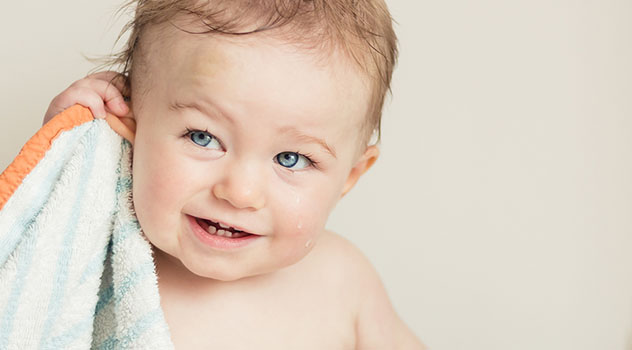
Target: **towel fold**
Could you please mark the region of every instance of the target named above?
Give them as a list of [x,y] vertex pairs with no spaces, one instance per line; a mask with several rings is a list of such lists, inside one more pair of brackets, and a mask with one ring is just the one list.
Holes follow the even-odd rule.
[[111,129],[105,120],[94,120],[88,108],[77,105],[66,110],[43,126],[28,142],[17,157],[0,176],[0,349],[173,349],[169,333],[160,304],[156,274],[150,244],[142,234],[131,203],[131,144]]

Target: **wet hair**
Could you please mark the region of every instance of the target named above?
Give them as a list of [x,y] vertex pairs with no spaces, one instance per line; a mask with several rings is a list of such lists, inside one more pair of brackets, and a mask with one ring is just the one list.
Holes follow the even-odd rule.
[[[119,66],[121,73],[127,77],[127,91],[130,92],[135,80],[135,73],[142,67],[143,36],[149,27],[169,23],[180,29],[192,34],[215,34],[231,36],[240,36],[274,30],[274,36],[291,43],[327,54],[339,49],[355,63],[360,70],[368,76],[371,87],[370,106],[362,128],[367,142],[373,134],[379,141],[382,110],[385,98],[390,89],[391,77],[397,57],[397,40],[392,25],[393,20],[383,0],[171,0],[129,0],[120,10],[134,11],[133,19],[124,27],[118,39],[129,33],[128,41],[121,51],[111,56],[108,63]],[[188,15],[199,30],[189,31],[175,25],[174,20]]]

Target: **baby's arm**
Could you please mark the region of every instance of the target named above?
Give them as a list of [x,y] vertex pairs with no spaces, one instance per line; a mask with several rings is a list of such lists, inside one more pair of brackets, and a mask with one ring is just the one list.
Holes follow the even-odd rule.
[[426,349],[423,345],[397,315],[394,310],[390,302],[382,284],[376,274],[368,278],[366,292],[363,297],[358,315],[356,327],[356,348],[360,350],[367,349],[372,349],[419,350]]
[[65,90],[53,99],[45,115],[43,125],[56,115],[75,104],[80,104],[90,109],[95,118],[105,118],[107,112],[108,112],[120,117],[127,115],[129,110],[121,92],[125,87],[125,77],[117,72],[109,71],[105,71],[90,75],[73,83]]
[[424,346],[404,323],[395,312],[382,283],[377,273],[368,260],[364,256],[360,256],[354,261],[358,266],[354,269],[357,275],[360,292],[359,308],[356,323],[356,348],[360,350],[368,349],[423,350]]
[[312,266],[315,271],[327,271],[328,278],[321,281],[318,287],[323,288],[329,287],[335,290],[335,302],[347,307],[354,322],[353,327],[353,337],[356,350],[425,350],[424,346],[398,316],[390,302],[385,289],[377,273],[371,263],[357,247],[341,236],[327,231],[319,240],[306,259]]

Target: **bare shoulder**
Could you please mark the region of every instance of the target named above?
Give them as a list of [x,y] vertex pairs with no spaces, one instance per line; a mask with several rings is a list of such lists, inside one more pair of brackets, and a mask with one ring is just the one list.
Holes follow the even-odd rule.
[[341,297],[347,301],[347,305],[355,316],[356,349],[426,349],[422,344],[401,320],[394,310],[383,285],[376,271],[370,262],[360,250],[348,240],[333,232],[326,232],[321,238],[313,251],[313,261],[328,272],[328,279],[337,285]]
[[321,237],[311,253],[314,260],[320,267],[335,267],[335,269],[330,269],[337,277],[342,277],[346,280],[355,276],[359,272],[369,272],[366,270],[372,270],[372,266],[368,260],[363,254],[355,245],[345,238],[338,234],[327,230]]

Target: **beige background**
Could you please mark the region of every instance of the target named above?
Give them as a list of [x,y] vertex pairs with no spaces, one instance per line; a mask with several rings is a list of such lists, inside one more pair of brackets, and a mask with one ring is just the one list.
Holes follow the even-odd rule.
[[[632,349],[632,2],[609,0],[418,1],[390,0],[401,42],[401,60],[394,79],[394,97],[384,116],[383,157],[331,217],[330,226],[356,242],[375,264],[401,317],[433,349]],[[80,56],[108,53],[123,22],[111,18],[120,1],[36,1],[4,3],[0,16],[0,62],[4,69],[1,80],[0,169],[5,167],[24,141],[38,128],[50,99],[93,67]]]

